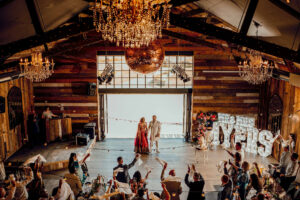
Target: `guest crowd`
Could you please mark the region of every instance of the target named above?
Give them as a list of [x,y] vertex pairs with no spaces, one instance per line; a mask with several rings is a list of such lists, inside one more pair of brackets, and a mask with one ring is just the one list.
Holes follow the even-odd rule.
[[[161,190],[154,192],[147,189],[148,177],[152,175],[150,170],[143,177],[140,171],[134,172],[131,178],[129,169],[138,163],[141,155],[137,154],[134,159],[130,164],[125,164],[122,157],[117,157],[117,165],[113,170],[113,174],[111,180],[106,180],[103,176],[99,175],[93,180],[89,181],[88,169],[85,162],[89,154],[80,161],[76,154],[72,153],[69,158],[68,171],[65,175],[57,180],[57,186],[51,191],[46,191],[42,175],[43,169],[43,163],[40,156],[32,163],[19,169],[23,172],[22,176],[16,176],[12,174],[6,176],[4,168],[0,162],[0,200],[24,200],[28,199],[33,200],[47,200],[45,199],[58,200],[93,199],[128,200],[177,200],[182,199],[182,177],[177,177],[175,169],[169,169],[168,176],[164,176],[168,167],[168,163],[162,162],[162,170],[160,180]],[[231,158],[227,161],[222,161],[219,167],[223,174],[221,177],[221,186],[214,198],[204,193],[205,180],[195,165],[188,165],[186,174],[183,180],[189,190],[187,197],[188,200],[214,200],[242,200],[249,199],[254,200],[283,199],[300,200],[300,173],[298,161],[298,154],[293,151],[294,146],[287,142],[284,147],[281,156],[279,164],[271,164],[265,170],[256,162],[251,164],[245,160],[244,152],[241,143],[236,143],[234,151],[226,150]]]

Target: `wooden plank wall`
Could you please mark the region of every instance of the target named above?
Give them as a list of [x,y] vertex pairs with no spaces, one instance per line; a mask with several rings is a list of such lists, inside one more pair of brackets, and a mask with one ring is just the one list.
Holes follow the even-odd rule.
[[[288,139],[289,134],[293,133],[296,134],[297,141],[296,144],[296,151],[300,156],[300,112],[296,112],[300,109],[300,88],[292,85],[288,82],[281,80],[274,79],[270,79],[261,89],[260,93],[261,93],[260,107],[259,128],[264,129],[268,129],[268,108],[270,100],[273,95],[277,95],[281,98],[283,105],[283,110],[281,128],[281,135],[286,139]],[[280,149],[276,147],[276,151],[273,152],[273,155],[280,155]]]
[[[40,83],[34,83],[34,104],[38,113],[42,113],[48,105],[54,114],[58,114],[63,113],[72,118],[72,123],[73,133],[77,133],[83,130],[84,124],[91,122],[97,122],[98,113],[97,100],[97,96],[88,96],[88,83],[97,83],[97,69],[95,63],[80,62],[62,63],[56,64],[54,74],[48,79]],[[60,110],[63,105],[64,111]],[[95,58],[96,60],[96,53]]]
[[[0,83],[0,96],[6,97],[5,98],[6,103],[5,108],[5,113],[0,113],[0,160],[6,158],[10,156],[23,146],[26,142],[27,136],[28,136],[27,131],[27,117],[30,111],[33,104],[33,92],[32,83],[28,80],[24,78],[20,78],[22,79],[18,79],[8,82]],[[14,129],[10,130],[9,125],[7,101],[7,97],[9,90],[14,86],[21,88],[22,94],[23,110],[24,118],[25,134],[26,138],[22,142],[21,131],[21,125],[19,125]],[[5,147],[7,152],[5,156]]]
[[[204,112],[212,111],[233,114],[237,114],[248,115],[256,117],[258,112],[259,96],[259,86],[250,85],[245,81],[241,79],[238,73],[238,68],[236,62],[230,54],[209,48],[204,47],[200,50],[194,51],[194,76],[193,99],[193,114],[201,111]],[[209,73],[203,71],[212,71],[210,70],[220,71],[220,73],[213,72]],[[226,73],[226,71],[234,71],[234,73]]]

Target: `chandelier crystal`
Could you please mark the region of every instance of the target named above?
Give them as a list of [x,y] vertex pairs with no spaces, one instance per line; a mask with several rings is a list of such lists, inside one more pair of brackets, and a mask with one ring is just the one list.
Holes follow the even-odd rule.
[[52,75],[54,71],[53,69],[55,64],[52,59],[50,63],[50,60],[46,57],[44,60],[41,52],[33,52],[31,55],[31,60],[30,62],[28,58],[22,59],[20,61],[21,71],[24,75],[24,77],[32,81],[33,82],[40,82],[48,78]]
[[169,26],[169,18],[171,5],[167,3],[171,0],[95,0],[95,2],[91,8],[93,11],[93,22],[97,32],[101,32],[102,38],[116,44],[118,46],[122,46],[126,48],[139,48],[143,46],[148,46],[152,41],[162,37],[162,29]]
[[261,84],[266,81],[271,77],[272,77],[273,67],[274,69],[274,63],[267,60],[264,60],[259,52],[252,50],[251,49],[250,53],[246,54],[246,59],[240,62],[238,66],[239,70],[239,74],[243,79],[251,84],[258,85],[256,84]]

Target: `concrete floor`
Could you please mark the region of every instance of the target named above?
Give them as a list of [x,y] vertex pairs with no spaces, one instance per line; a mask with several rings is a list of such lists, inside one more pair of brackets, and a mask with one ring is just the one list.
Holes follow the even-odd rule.
[[[148,186],[149,191],[161,191],[160,180],[160,176],[162,168],[155,158],[157,157],[168,162],[168,167],[167,171],[170,169],[175,169],[177,176],[184,178],[187,170],[187,164],[195,164],[198,171],[201,173],[205,180],[205,188],[204,188],[208,200],[215,199],[216,189],[220,183],[220,177],[223,175],[217,171],[216,165],[222,160],[227,160],[231,157],[222,149],[210,150],[206,152],[202,151],[195,151],[195,149],[190,143],[186,143],[181,139],[160,139],[160,154],[152,153],[148,155],[142,155],[143,164],[139,166],[135,166],[129,170],[131,177],[136,170],[140,170],[144,177],[146,170],[144,166],[145,165],[153,169],[149,177],[148,182]],[[93,178],[99,174],[104,175],[108,180],[112,178],[113,167],[117,166],[117,162],[116,160],[118,156],[122,156],[125,163],[130,163],[133,159],[135,155],[133,151],[133,139],[108,139],[104,142],[97,142],[93,150],[92,151],[90,159],[88,159],[87,164],[89,169],[90,177]],[[68,170],[52,172],[43,176],[47,188],[49,192],[56,186],[58,185],[58,179],[64,175]],[[245,153],[245,160],[251,163],[255,161],[260,164],[266,165],[271,162],[277,162],[271,158],[266,158],[248,153]],[[183,193],[180,199],[186,199],[188,189],[183,181],[182,183]],[[203,159],[205,154],[208,158],[206,161]]]

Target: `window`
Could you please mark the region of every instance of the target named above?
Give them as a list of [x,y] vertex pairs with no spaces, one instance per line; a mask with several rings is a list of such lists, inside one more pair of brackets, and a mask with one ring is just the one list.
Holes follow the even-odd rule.
[[[105,84],[99,85],[99,88],[192,88],[192,84],[193,70],[194,63],[193,54],[190,52],[185,55],[177,55],[173,51],[173,55],[167,52],[165,56],[164,61],[161,67],[158,71],[148,74],[142,74],[132,71],[127,64],[125,59],[124,52],[117,52],[121,55],[105,55],[105,52],[98,52],[97,58],[97,62],[98,74],[100,74],[105,67],[106,62],[113,65],[115,75],[113,79],[109,84]],[[171,72],[172,68],[177,61],[185,70],[191,80],[185,83],[173,73]],[[115,52],[112,53],[116,54]]]

